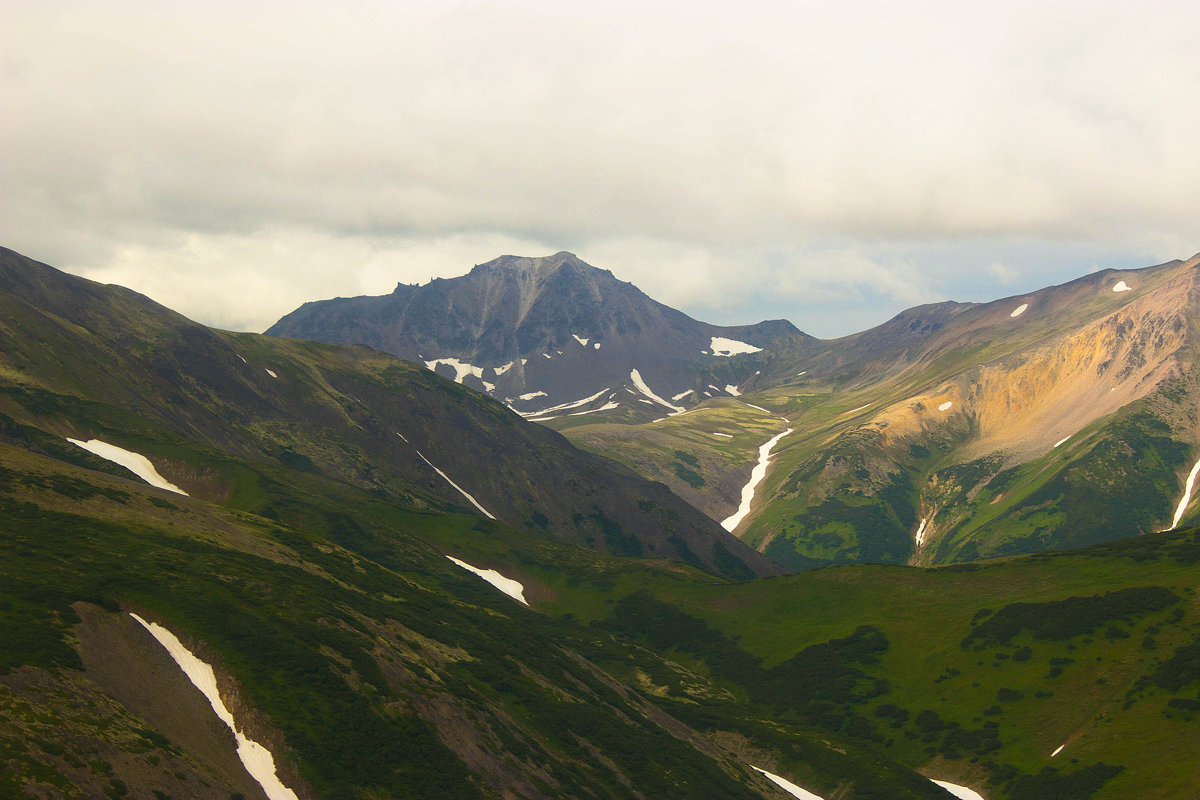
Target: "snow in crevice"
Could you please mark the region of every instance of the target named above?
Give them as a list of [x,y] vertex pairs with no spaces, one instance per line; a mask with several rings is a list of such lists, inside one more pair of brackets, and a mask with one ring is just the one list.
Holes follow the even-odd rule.
[[734,437],[730,434],[719,432],[712,432],[712,436],[727,438],[732,438]]
[[1133,289],[1123,280],[1119,280],[1112,288],[1113,293],[1119,293],[1129,291]]
[[273,757],[268,749],[247,737],[239,729],[233,716],[220,697],[213,668],[190,652],[171,631],[156,623],[149,623],[137,614],[131,614],[167,651],[195,687],[206,697],[217,716],[225,723],[234,734],[237,745],[237,755],[251,776],[259,783],[269,800],[297,800],[296,794],[281,782],[277,774]]
[[[730,357],[735,355],[756,353],[761,352],[762,348],[756,347],[747,343],[723,337],[712,337],[709,349],[713,356]],[[707,354],[705,350],[701,354]]]
[[67,441],[98,456],[125,468],[132,472],[148,484],[152,486],[186,496],[188,493],[161,476],[153,465],[145,456],[93,438],[85,442],[68,437]]
[[518,399],[526,401],[534,399],[534,398],[548,396],[545,391],[537,391],[528,393],[519,395]]
[[671,398],[674,402],[682,399],[690,394],[694,394],[695,393],[694,389],[688,389],[676,395]]
[[545,353],[541,355],[546,359],[548,359],[548,360],[552,358],[552,354]]
[[1065,747],[1065,743],[1056,748],[1048,757],[1053,758],[1059,754]]
[[591,339],[581,337],[575,334],[572,334],[572,337],[582,346],[586,347]]
[[604,411],[613,410],[620,407],[618,403],[611,401],[600,407],[583,411],[573,412],[569,413],[568,416],[573,416],[586,415]]
[[[418,450],[414,448],[414,452],[430,467],[440,476],[464,497],[478,510],[490,519],[495,519],[497,518],[486,509],[470,494],[455,482],[444,472],[431,462]],[[397,435],[404,439],[398,432]]]
[[823,798],[800,787],[788,780],[751,764],[751,768],[759,772],[782,789],[800,800],[823,800]]
[[515,580],[507,578],[497,571],[492,569],[482,570],[454,557],[447,555],[446,557],[460,567],[475,574],[512,598],[527,606],[529,606],[523,595],[524,589],[523,584]]
[[266,373],[271,377],[274,379],[278,379],[278,375],[272,370],[268,368],[264,368]]
[[248,363],[244,357],[239,354],[235,353],[236,356],[241,360],[243,364],[248,364]]
[[773,412],[772,412],[765,408],[754,404],[746,403],[743,400],[743,404],[750,408],[754,409],[770,414],[774,416]]
[[1016,308],[1010,313],[1010,317],[1015,318],[1021,316],[1028,308],[1028,303],[1023,303]]
[[642,377],[640,373],[637,369],[633,369],[630,374],[630,378],[639,391],[651,400],[671,410],[675,413],[683,413],[687,409],[675,405],[665,400],[653,392]]
[[752,471],[749,481],[743,488],[741,494],[741,501],[738,509],[734,514],[722,521],[721,525],[728,531],[732,532],[743,520],[749,514],[757,486],[765,479],[770,460],[771,451],[781,439],[794,431],[789,427],[783,432],[770,439],[759,448],[759,459]]
[[1171,526],[1167,530],[1173,530],[1177,528],[1190,502],[1195,483],[1198,473],[1200,473],[1200,460],[1198,460],[1192,468],[1186,480],[1184,492],[1175,511]]
[[1057,448],[1066,442],[1071,438],[1071,435],[1068,435],[1054,444],[1052,447]]
[[925,531],[927,526],[928,518],[922,518],[914,537],[916,547],[920,548],[923,544],[925,536]]

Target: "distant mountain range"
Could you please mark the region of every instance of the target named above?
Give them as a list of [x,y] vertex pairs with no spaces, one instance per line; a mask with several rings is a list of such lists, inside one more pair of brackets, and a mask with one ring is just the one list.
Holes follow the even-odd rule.
[[423,286],[399,285],[391,295],[308,302],[270,327],[266,334],[345,344],[363,344],[425,365],[442,375],[500,399],[527,418],[578,417],[604,412],[604,417],[630,422],[647,421],[680,412],[712,396],[736,396],[753,380],[772,351],[798,347],[816,341],[782,320],[726,328],[701,322],[655,301],[630,284],[563,251],[545,258],[500,257],[454,279],[437,279]]

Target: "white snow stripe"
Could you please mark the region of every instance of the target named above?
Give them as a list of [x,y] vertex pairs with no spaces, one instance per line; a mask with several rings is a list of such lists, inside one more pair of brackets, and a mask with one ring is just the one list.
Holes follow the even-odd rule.
[[278,375],[272,370],[268,368],[264,368],[268,375],[274,379],[278,379]]
[[1068,435],[1054,444],[1053,447],[1056,448],[1068,441],[1072,436]]
[[789,427],[783,432],[770,439],[759,448],[759,461],[753,469],[749,482],[742,488],[741,500],[738,511],[720,523],[726,530],[732,532],[750,512],[756,488],[765,478],[770,459],[770,454],[775,445],[784,437],[794,431]]
[[282,783],[277,775],[273,757],[268,749],[245,736],[238,728],[234,718],[221,699],[217,688],[215,674],[211,666],[191,653],[171,631],[156,623],[149,623],[137,614],[131,614],[167,651],[195,687],[206,697],[217,716],[225,723],[234,734],[237,744],[237,754],[250,775],[259,783],[269,800],[298,800],[296,794]]
[[558,411],[562,411],[583,406],[598,399],[612,388],[608,387],[593,395],[583,399],[562,404],[535,411],[524,412],[518,411],[517,413],[525,417],[538,417]]
[[[473,506],[490,519],[497,519],[470,494],[451,479],[440,469],[431,462],[418,450],[414,448],[414,452],[428,465],[448,483],[467,499]],[[397,432],[397,436],[399,436],[407,442],[402,435]]]
[[633,369],[630,374],[630,378],[638,389],[647,397],[659,404],[670,409],[676,413],[683,413],[686,409],[672,404],[654,393],[643,379],[640,373],[637,369]]
[[977,792],[967,787],[944,781],[932,779],[932,782],[945,789],[961,800],[984,800],[984,798]]
[[1057,756],[1065,747],[1065,743],[1056,748],[1051,754],[1050,758]]
[[77,446],[127,469],[149,485],[186,496],[188,493],[161,476],[153,465],[145,456],[96,439],[91,439],[86,442],[67,437],[67,441]]
[[523,584],[515,580],[507,578],[497,571],[492,569],[482,570],[456,558],[448,555],[446,557],[460,567],[477,575],[507,595],[527,606],[529,606],[523,595],[524,589]]
[[920,522],[919,527],[914,537],[916,546],[919,547],[923,544],[928,518],[922,518]]
[[792,795],[800,800],[824,800],[819,796],[814,794],[779,776],[753,765],[750,765],[752,769],[756,770],[785,791]]
[[694,394],[695,393],[694,389],[688,389],[676,395],[671,398],[674,402],[680,400],[690,394]]
[[1171,527],[1166,530],[1173,530],[1177,527],[1185,512],[1190,502],[1197,475],[1200,471],[1200,460],[1198,460],[1191,470],[1186,480],[1184,493],[1175,511]]

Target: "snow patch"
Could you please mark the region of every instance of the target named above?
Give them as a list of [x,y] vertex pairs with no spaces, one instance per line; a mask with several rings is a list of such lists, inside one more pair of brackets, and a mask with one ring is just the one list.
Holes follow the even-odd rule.
[[248,363],[245,358],[240,355],[235,353],[240,360],[245,364],[247,364]]
[[676,413],[683,413],[686,409],[672,404],[655,394],[646,383],[637,369],[633,369],[630,374],[630,378],[641,393],[655,402],[671,410]]
[[1071,437],[1071,435],[1068,435],[1054,444],[1052,448],[1057,448],[1061,445],[1068,441]]
[[1200,471],[1200,460],[1198,460],[1192,468],[1186,480],[1184,493],[1175,511],[1171,526],[1166,530],[1174,530],[1178,525],[1189,505],[1197,476]]
[[787,435],[794,431],[789,427],[783,432],[770,439],[760,447],[758,462],[752,471],[749,482],[742,489],[740,505],[738,511],[720,523],[726,530],[732,532],[748,514],[751,509],[751,504],[757,487],[765,478],[770,459],[770,452],[778,442]]
[[266,373],[271,377],[274,379],[278,379],[278,375],[272,370],[268,368],[264,368]]
[[1024,313],[1028,308],[1028,303],[1024,303],[1020,305],[1010,313],[1010,317],[1014,318],[1018,317]]
[[800,800],[824,800],[819,796],[814,794],[779,776],[755,766],[751,765],[751,768],[759,772],[782,789]]
[[217,716],[224,722],[235,735],[238,756],[250,775],[259,783],[269,800],[298,800],[296,794],[282,783],[277,775],[272,754],[262,745],[248,738],[238,729],[235,719],[221,700],[217,687],[215,674],[211,666],[191,653],[171,631],[156,623],[149,623],[137,614],[131,614],[167,651],[195,687],[206,697]]
[[520,395],[517,399],[528,401],[540,396],[548,396],[545,391],[538,391]]
[[187,496],[188,493],[161,476],[153,465],[145,456],[96,439],[91,439],[86,442],[67,437],[67,441],[98,456],[124,467],[151,486]]
[[549,360],[553,357],[550,354],[546,353],[541,355],[545,358]]
[[586,347],[591,339],[587,338],[583,338],[577,335],[573,334],[572,333],[572,337],[583,346]]
[[447,555],[446,557],[460,567],[477,575],[507,595],[523,604],[529,606],[523,595],[524,589],[523,584],[515,580],[507,578],[497,571],[492,569],[482,570],[451,556]]
[[597,342],[593,344],[593,349],[598,350],[602,347],[600,342]]
[[760,406],[748,403],[743,403],[748,407],[754,409],[759,410],[765,413],[772,414],[773,416],[773,412],[771,412],[767,409]]
[[717,437],[732,438],[734,437],[730,434],[718,432],[712,432],[712,435]]
[[950,409],[953,405],[952,401],[948,401],[943,403],[938,406],[938,412],[944,412]]
[[[424,362],[430,370],[436,371],[436,367],[440,365],[448,365],[456,371],[454,381],[461,384],[467,375],[474,375],[482,381],[483,372],[485,368],[473,365],[455,358],[440,358]],[[485,387],[490,391],[494,390],[494,385],[484,382]]]
[[694,389],[688,389],[670,398],[674,401],[677,401],[689,395],[695,393]]
[[1129,291],[1133,289],[1123,280],[1119,280],[1112,288],[1113,293],[1119,293]]
[[759,352],[763,349],[747,343],[723,337],[712,337],[709,348],[712,355],[716,356],[731,357],[735,355]]
[[741,396],[742,392],[734,385],[726,385],[725,390],[731,395],[735,397]]
[[[414,449],[414,450],[420,458],[448,483],[467,499],[473,506],[490,519],[495,519],[497,518],[488,511],[470,494],[451,479],[440,469],[431,462],[419,451]],[[401,434],[397,433],[398,437]]]
[[511,361],[506,364],[495,368],[494,369],[495,375],[498,377],[502,375],[510,369],[514,365],[515,361]]
[[984,800],[982,795],[967,787],[940,780],[931,779],[931,781],[949,792],[961,800]]
[[1065,743],[1056,748],[1051,754],[1050,758],[1057,756],[1065,747]]

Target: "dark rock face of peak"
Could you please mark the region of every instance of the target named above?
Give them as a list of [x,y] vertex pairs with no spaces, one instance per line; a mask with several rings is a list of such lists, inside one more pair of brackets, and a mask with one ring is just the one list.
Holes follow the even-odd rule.
[[[474,267],[468,274],[418,287],[400,286],[389,296],[329,300],[306,304],[270,327],[268,334],[346,344],[363,344],[426,364],[441,374],[490,393],[529,415],[592,396],[592,406],[572,408],[575,413],[605,406],[624,406],[652,419],[677,409],[672,402],[658,402],[697,389],[685,402],[697,403],[709,386],[738,386],[758,375],[772,348],[813,342],[783,319],[736,327],[711,326],[656,301],[633,286],[565,251],[539,258],[506,255]],[[711,347],[715,337],[746,344],[734,355],[720,355]],[[659,400],[638,389],[633,377],[635,372]]]

